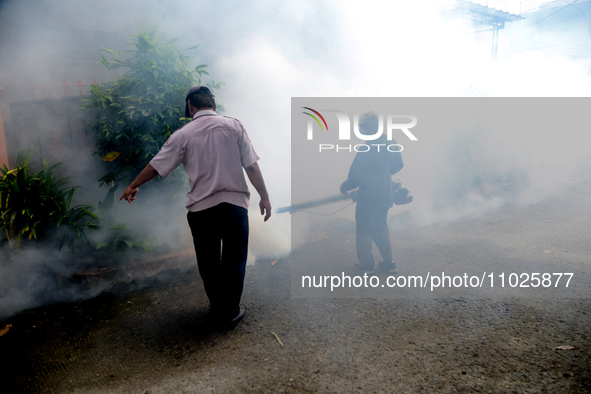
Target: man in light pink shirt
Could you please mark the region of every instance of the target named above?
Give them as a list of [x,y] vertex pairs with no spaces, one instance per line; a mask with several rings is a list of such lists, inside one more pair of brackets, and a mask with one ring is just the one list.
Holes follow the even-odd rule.
[[244,282],[248,243],[248,211],[250,193],[243,174],[243,168],[261,198],[259,206],[265,222],[271,215],[271,205],[262,174],[257,163],[258,157],[242,124],[236,119],[218,116],[215,112],[216,106],[213,94],[207,87],[198,86],[190,89],[186,98],[186,117],[192,117],[193,121],[173,133],[158,153],[126,189],[121,197],[131,203],[136,199],[138,187],[159,175],[166,178],[181,162],[190,179],[190,190],[187,195],[188,222],[192,233],[199,269],[210,303],[212,316],[223,325],[234,325],[244,317],[245,309],[240,303]]

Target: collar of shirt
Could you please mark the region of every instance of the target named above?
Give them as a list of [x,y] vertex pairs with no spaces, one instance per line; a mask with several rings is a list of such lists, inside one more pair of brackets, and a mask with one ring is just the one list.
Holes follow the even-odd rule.
[[211,110],[200,110],[193,116],[193,120],[201,116],[208,115],[212,115],[217,116],[217,114],[215,111]]

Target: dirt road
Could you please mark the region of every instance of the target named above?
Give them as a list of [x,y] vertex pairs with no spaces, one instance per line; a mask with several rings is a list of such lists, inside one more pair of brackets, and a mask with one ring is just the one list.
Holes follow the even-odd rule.
[[[470,268],[472,272],[531,269],[537,260],[540,268],[568,267],[574,271],[573,292],[511,294],[501,292],[485,296],[447,292],[440,296],[345,298],[292,298],[290,274],[293,262],[308,254],[334,265],[343,259],[330,254],[351,240],[351,226],[345,226],[293,252],[291,258],[261,261],[248,269],[244,303],[248,310],[244,321],[232,331],[216,331],[206,321],[207,302],[197,271],[144,283],[133,289],[109,293],[84,302],[53,305],[24,312],[0,324],[13,324],[0,341],[2,383],[16,392],[84,393],[259,392],[550,392],[591,392],[591,304],[588,236],[591,232],[589,200],[591,184],[578,184],[568,195],[528,207],[512,207],[480,218],[402,231],[394,225],[393,237],[401,275],[428,270],[458,272]],[[412,232],[423,235],[420,244],[413,244]],[[337,269],[348,270],[348,261]]]

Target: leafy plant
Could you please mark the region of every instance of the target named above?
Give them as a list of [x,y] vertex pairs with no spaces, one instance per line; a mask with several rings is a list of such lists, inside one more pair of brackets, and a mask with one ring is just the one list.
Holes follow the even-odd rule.
[[94,250],[103,250],[119,252],[124,252],[135,248],[142,249],[145,251],[153,251],[153,246],[149,240],[139,239],[133,236],[127,231],[127,227],[125,223],[121,223],[108,229],[108,235],[103,241],[97,242],[96,249]]
[[[96,114],[90,127],[93,132],[98,155],[107,162],[108,172],[99,180],[101,185],[105,183],[112,185],[118,183],[129,184],[150,160],[160,149],[172,132],[184,125],[189,119],[184,117],[184,98],[189,88],[197,83],[201,85],[201,77],[208,74],[205,70],[207,66],[203,64],[191,70],[186,68],[190,59],[175,47],[176,39],[167,40],[153,25],[142,29],[132,42],[133,49],[129,50],[127,58],[122,59],[119,52],[107,49],[102,50],[111,58],[101,55],[101,62],[111,71],[122,68],[127,72],[117,80],[99,86],[93,84],[90,97],[82,107],[87,110],[94,110]],[[217,89],[220,84],[213,83],[208,85]],[[179,172],[171,178],[178,180]]]
[[63,189],[69,178],[55,178],[55,172],[60,163],[49,167],[44,158],[42,170],[37,173],[30,170],[30,152],[21,159],[17,158],[18,167],[10,171],[5,165],[0,171],[0,228],[4,229],[11,246],[20,247],[21,239],[38,239],[52,230],[56,230],[61,233],[60,250],[65,243],[72,249],[77,239],[88,241],[84,230],[93,226],[98,217],[92,212],[93,207],[86,205],[71,206],[72,201],[76,187]]

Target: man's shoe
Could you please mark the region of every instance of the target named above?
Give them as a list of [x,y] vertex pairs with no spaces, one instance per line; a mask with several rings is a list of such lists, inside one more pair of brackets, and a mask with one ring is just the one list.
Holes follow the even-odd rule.
[[246,310],[246,309],[243,305],[239,305],[239,311],[236,317],[228,321],[227,326],[232,327],[233,327],[237,324],[242,320],[243,320]]
[[373,266],[365,265],[364,265],[360,263],[356,263],[353,268],[357,271],[367,274],[371,274],[374,273],[374,270]]
[[216,311],[211,310],[208,314],[208,318],[214,325],[216,327],[220,329],[230,329],[237,325],[244,317],[246,310],[243,305],[239,305],[239,309],[238,314],[234,317],[230,319],[227,317],[223,317],[223,315]]
[[386,272],[389,273],[395,273],[397,269],[396,266],[396,265],[393,261],[389,262],[386,262],[384,261],[379,264],[381,270]]

